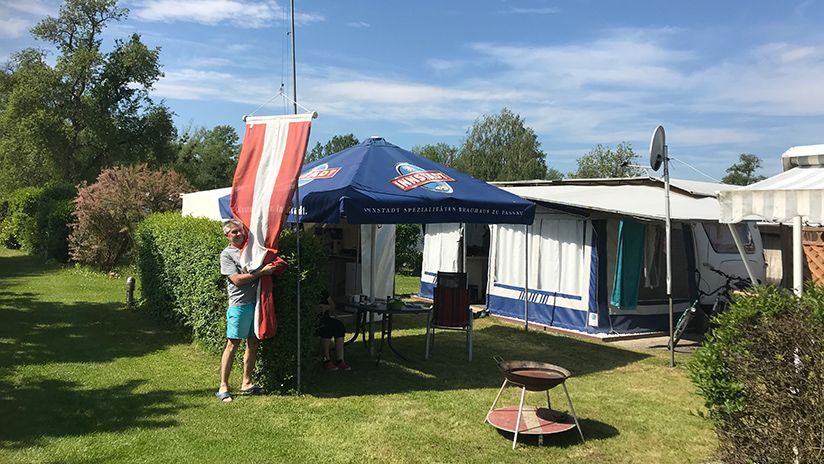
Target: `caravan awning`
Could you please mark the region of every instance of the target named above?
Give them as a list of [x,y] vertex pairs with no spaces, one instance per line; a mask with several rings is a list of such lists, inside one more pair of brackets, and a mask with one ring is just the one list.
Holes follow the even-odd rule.
[[719,191],[719,200],[721,207],[720,223],[733,223],[748,219],[761,219],[772,222],[791,222],[794,217],[801,216],[805,222],[821,224],[824,220],[824,168],[813,166],[799,166],[760,182],[734,190]]
[[[663,182],[648,180],[645,185],[623,185],[616,183],[606,185],[578,182],[579,186],[567,181],[558,181],[545,185],[531,185],[515,186],[498,184],[502,188],[523,198],[537,202],[560,205],[605,212],[645,219],[665,221],[665,200]],[[671,189],[670,194],[672,221],[710,221],[717,222],[719,218],[719,207],[717,199],[713,197],[684,194],[677,189]]]

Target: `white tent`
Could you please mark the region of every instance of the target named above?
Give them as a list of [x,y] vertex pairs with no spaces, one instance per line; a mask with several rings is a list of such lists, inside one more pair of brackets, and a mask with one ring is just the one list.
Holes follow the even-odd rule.
[[814,145],[792,147],[782,155],[783,172],[775,176],[754,184],[733,190],[724,190],[719,192],[719,200],[721,207],[720,222],[731,224],[747,219],[759,219],[770,222],[786,223],[793,222],[793,287],[798,295],[803,290],[803,253],[801,241],[802,223],[817,224],[824,224],[824,144]]
[[[361,259],[361,264],[355,266],[360,269],[358,281],[346,286],[351,293],[366,294],[379,299],[394,294],[395,242],[395,226],[391,224],[377,226],[375,232],[375,254],[378,258],[375,263],[374,271],[376,277],[374,287],[370,286],[370,277],[372,248],[370,239],[373,235],[371,231],[372,225],[367,224],[359,226],[360,231],[359,252]],[[231,213],[226,207],[222,210],[219,203],[221,198],[228,196],[231,192],[231,188],[218,189],[182,194],[182,215],[205,218],[222,221],[231,219]]]

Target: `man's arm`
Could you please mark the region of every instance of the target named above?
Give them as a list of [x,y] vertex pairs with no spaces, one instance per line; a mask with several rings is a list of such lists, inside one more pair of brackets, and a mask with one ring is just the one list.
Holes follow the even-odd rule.
[[236,286],[242,286],[253,282],[265,275],[272,275],[276,269],[275,263],[269,263],[259,270],[249,273],[236,273],[228,276],[229,280]]

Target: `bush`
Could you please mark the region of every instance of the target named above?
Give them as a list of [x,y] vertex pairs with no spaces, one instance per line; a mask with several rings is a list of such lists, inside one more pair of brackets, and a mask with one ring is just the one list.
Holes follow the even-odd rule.
[[14,191],[3,203],[2,209],[4,213],[0,227],[0,240],[6,248],[15,249],[20,249],[27,252],[32,252],[34,245],[37,226],[35,217],[43,189],[36,187],[26,187]]
[[151,171],[146,165],[126,166],[103,170],[93,185],[81,184],[75,204],[74,221],[71,225],[69,243],[70,255],[73,260],[107,270],[111,269],[123,258],[130,254],[134,245],[134,231],[138,223],[150,213],[179,209],[181,203],[180,194],[191,190],[190,186],[175,171]]
[[791,462],[796,456],[799,463],[821,462],[824,439],[824,287],[810,285],[801,299],[787,291],[771,287],[756,288],[751,295],[738,297],[731,309],[716,319],[717,327],[697,352],[689,366],[692,378],[702,396],[719,437],[719,458],[724,462],[732,463]]
[[[220,352],[225,345],[225,315],[227,300],[224,277],[220,275],[219,255],[227,243],[223,236],[220,222],[181,216],[175,213],[151,214],[138,226],[136,236],[136,256],[141,285],[142,306],[153,311],[190,329],[195,339],[213,352]],[[281,256],[291,264],[285,274],[275,277],[276,305],[278,313],[278,325],[277,336],[261,343],[255,375],[258,384],[271,391],[284,392],[294,388],[296,365],[297,328],[295,307],[296,297],[295,287],[298,275],[295,263],[296,233],[287,230],[280,236]],[[306,234],[301,234],[302,266],[301,295],[301,331],[302,365],[304,372],[310,365],[318,345],[314,332],[316,322],[317,306],[324,282],[320,271],[326,258],[318,241]]]
[[74,200],[78,191],[73,185],[62,182],[50,182],[43,187],[37,206],[37,211],[35,215],[36,229],[32,251],[49,259],[53,259],[62,262],[68,262],[68,248],[69,226],[74,210]]
[[421,228],[419,224],[396,224],[396,271],[409,275],[420,275],[422,264],[422,253],[418,246],[421,239]]
[[17,248],[52,259],[64,262],[68,260],[68,226],[73,208],[73,200],[77,191],[69,184],[58,182],[51,182],[42,187],[28,187],[17,190],[8,199],[0,203],[0,239],[8,248]]

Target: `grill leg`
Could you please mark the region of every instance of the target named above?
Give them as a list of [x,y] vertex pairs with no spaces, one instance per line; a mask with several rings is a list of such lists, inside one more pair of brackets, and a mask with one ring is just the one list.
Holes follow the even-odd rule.
[[583,442],[585,441],[583,434],[577,419],[577,415],[575,413],[568,390],[565,384],[566,383],[562,383],[568,402],[572,415],[580,436]]
[[551,403],[549,390],[550,389],[546,390],[547,404],[547,406],[550,411],[552,410],[551,405]]
[[488,422],[488,418],[491,413],[494,409],[495,406],[508,382],[509,381],[505,378],[503,383],[499,391],[494,400],[485,420],[486,421]]
[[520,399],[519,407],[517,416],[515,424],[515,431],[513,441],[512,449],[514,450],[517,444],[517,440],[522,413],[525,393],[526,390],[525,387],[522,387],[522,391]]

